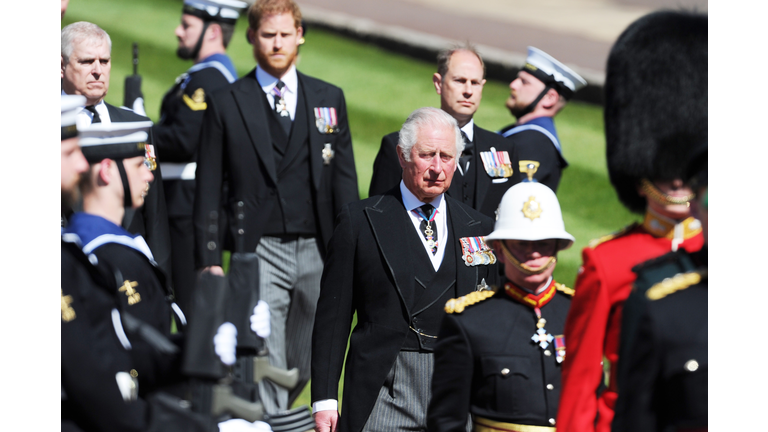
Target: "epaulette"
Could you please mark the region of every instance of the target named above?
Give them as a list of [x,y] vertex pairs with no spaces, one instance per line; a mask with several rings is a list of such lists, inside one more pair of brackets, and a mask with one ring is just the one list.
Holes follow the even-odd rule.
[[572,288],[570,288],[563,284],[555,282],[555,288],[559,291],[567,295],[572,296],[575,294],[575,290]]
[[675,292],[677,292],[699,283],[703,280],[707,278],[707,269],[678,274],[670,278],[667,278],[648,289],[645,296],[650,300],[659,300]]
[[453,313],[462,313],[464,309],[468,306],[478,303],[491,297],[496,293],[495,289],[491,290],[475,291],[464,296],[455,299],[451,299],[446,302],[445,309],[446,313],[452,314]]
[[637,227],[640,224],[637,222],[635,222],[617,231],[607,235],[594,239],[589,242],[588,247],[593,249],[597,246],[603,243],[623,235]]

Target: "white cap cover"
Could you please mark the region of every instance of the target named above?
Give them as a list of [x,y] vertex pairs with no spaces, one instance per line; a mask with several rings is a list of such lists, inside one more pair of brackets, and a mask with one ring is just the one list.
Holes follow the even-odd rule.
[[541,50],[537,48],[528,46],[528,56],[523,70],[532,74],[545,83],[558,83],[566,89],[559,89],[561,94],[569,98],[577,91],[587,85],[587,82],[578,74],[557,60]]
[[86,98],[81,95],[61,95],[61,130],[62,134],[61,139],[63,140],[77,136],[76,117],[86,103]]
[[248,5],[246,2],[238,0],[184,0],[184,13],[188,13],[196,15],[203,19],[216,19],[236,21],[241,11],[245,9]]
[[550,239],[561,239],[567,241],[559,243],[559,250],[568,249],[573,243],[574,237],[565,230],[559,203],[555,194],[550,188],[540,183],[526,181],[517,184],[508,189],[501,200],[498,210],[498,217],[495,223],[494,231],[486,237],[486,240],[505,240],[510,239],[517,240],[536,241]]

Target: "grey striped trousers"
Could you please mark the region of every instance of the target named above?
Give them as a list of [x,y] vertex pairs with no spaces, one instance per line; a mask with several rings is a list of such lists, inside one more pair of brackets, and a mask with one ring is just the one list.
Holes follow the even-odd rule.
[[310,379],[311,338],[323,267],[323,262],[315,239],[291,235],[278,237],[262,236],[256,250],[260,260],[260,298],[269,304],[271,316],[271,334],[266,340],[271,365],[285,369],[298,367],[300,375],[299,383],[295,389],[289,391],[267,380],[263,380],[259,385],[259,393],[267,413],[274,413],[288,409]]

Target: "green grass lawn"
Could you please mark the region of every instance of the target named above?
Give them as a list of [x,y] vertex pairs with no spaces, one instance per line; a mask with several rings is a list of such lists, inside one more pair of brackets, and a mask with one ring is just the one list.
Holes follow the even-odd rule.
[[[409,113],[420,106],[440,106],[432,85],[431,76],[435,70],[434,62],[422,62],[351,39],[339,37],[328,32],[309,27],[301,52],[299,69],[306,74],[331,82],[345,91],[361,197],[366,197],[372,171],[372,163],[383,135],[399,129]],[[605,158],[602,111],[600,107],[572,101],[556,118],[556,124],[569,167],[564,170],[558,193],[566,228],[576,239],[574,246],[560,254],[555,276],[558,281],[572,287],[581,260],[580,251],[592,239],[619,229],[637,219],[621,206],[608,180]],[[143,77],[143,88],[147,113],[153,120],[158,121],[161,98],[177,77],[191,66],[191,62],[179,60],[174,53],[177,45],[173,31],[179,23],[182,0],[72,0],[62,25],[82,20],[96,23],[109,33],[113,43],[110,91],[106,100],[115,105],[122,105],[124,77],[132,73],[131,44],[138,41],[140,52],[139,72]],[[483,102],[475,117],[476,123],[486,129],[497,130],[513,121],[504,104],[508,91],[508,82],[490,81],[485,85]],[[246,20],[241,17],[228,51],[240,76],[248,73],[255,65],[251,49],[245,38]],[[309,393],[307,388],[297,404],[309,404]]]

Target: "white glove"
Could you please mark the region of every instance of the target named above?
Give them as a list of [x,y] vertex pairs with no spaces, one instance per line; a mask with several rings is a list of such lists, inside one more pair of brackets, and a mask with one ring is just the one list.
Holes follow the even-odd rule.
[[243,419],[231,419],[218,424],[220,432],[271,432],[272,430],[269,424],[261,421],[256,421],[251,423]]
[[264,338],[268,337],[271,333],[270,320],[270,312],[268,304],[264,300],[259,300],[258,304],[254,308],[253,314],[250,318],[251,328],[259,337]]
[[224,322],[218,329],[217,333],[213,339],[216,354],[218,355],[223,363],[229,366],[233,365],[236,361],[237,331],[236,327],[231,322]]

